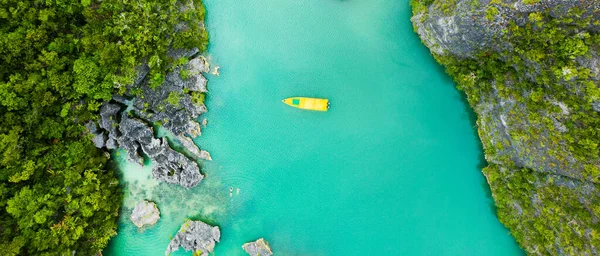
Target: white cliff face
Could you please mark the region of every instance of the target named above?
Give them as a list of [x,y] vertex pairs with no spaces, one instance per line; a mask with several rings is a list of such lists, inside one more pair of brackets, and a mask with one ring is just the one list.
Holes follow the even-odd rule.
[[140,228],[146,226],[154,225],[160,218],[160,212],[155,203],[146,201],[145,200],[139,202],[132,211],[130,219],[136,226]]

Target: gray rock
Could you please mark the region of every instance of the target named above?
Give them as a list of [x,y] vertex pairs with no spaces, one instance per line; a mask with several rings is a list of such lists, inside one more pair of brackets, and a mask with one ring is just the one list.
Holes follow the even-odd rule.
[[189,61],[186,66],[187,69],[192,78],[190,83],[188,83],[186,88],[190,90],[190,91],[194,91],[207,92],[206,86],[207,84],[207,79],[201,73],[206,73],[210,71],[210,67],[208,63],[204,57],[200,56]]
[[[193,104],[190,94],[185,91],[206,91],[206,79],[200,74],[207,69],[205,60],[200,58],[193,58],[187,65],[175,68],[173,72],[168,74],[163,84],[155,89],[150,88],[146,77],[149,71],[147,64],[140,65],[136,70],[138,73],[133,84],[129,88],[127,97],[116,95],[112,99],[118,103],[105,102],[101,107],[100,114],[99,129],[93,122],[85,125],[93,136],[93,142],[96,147],[105,147],[109,149],[123,148],[127,153],[127,160],[143,165],[145,156],[155,163],[151,174],[155,179],[189,188],[197,185],[204,178],[196,161],[172,149],[164,138],[160,139],[156,138],[152,126],[154,124],[160,124],[173,134],[180,134],[180,139],[183,145],[197,158],[210,160],[210,153],[202,151],[188,138],[182,135],[186,133],[196,137],[201,134],[200,126],[196,121],[202,113],[207,112],[205,104]],[[189,57],[197,53],[198,49],[190,50],[173,50],[169,52],[170,57]],[[188,75],[185,79],[179,74],[182,68],[188,70]],[[134,87],[141,90],[141,95],[133,95],[131,91]],[[126,107],[128,103],[132,104],[130,110]]]
[[254,242],[250,242],[243,245],[242,247],[246,253],[247,253],[252,256],[270,256],[273,254],[270,248],[263,238],[260,238]]
[[202,150],[201,149],[200,154],[199,158],[205,160],[210,160],[208,161],[212,160],[212,159],[209,152],[205,150]]
[[592,106],[595,111],[600,112],[600,101],[596,101],[592,103]]
[[[600,110],[600,105],[595,101],[590,107],[587,89],[590,83],[597,86],[600,81],[600,60],[596,43],[584,54],[560,64],[552,58],[533,60],[526,51],[538,50],[547,56],[555,56],[555,50],[541,42],[524,40],[518,35],[549,34],[548,25],[559,19],[565,22],[556,29],[573,38],[598,34],[600,27],[600,0],[573,1],[561,0],[527,1],[519,0],[479,1],[457,0],[450,4],[442,0],[415,2],[430,3],[426,6],[419,5],[411,19],[415,30],[437,60],[454,68],[461,62],[468,63],[453,74],[467,95],[470,104],[477,115],[478,134],[485,150],[485,159],[489,165],[484,171],[488,177],[495,198],[500,216],[511,221],[504,222],[515,233],[519,233],[521,245],[530,255],[597,255],[597,250],[594,237],[588,235],[598,221],[593,212],[593,202],[600,197],[600,193],[595,187],[598,181],[597,175],[591,175],[600,164],[598,156],[585,156],[576,152],[578,145],[572,142],[587,136],[579,136],[578,130],[590,129],[572,121],[578,117],[598,114],[588,109]],[[577,235],[571,236],[577,242],[561,239],[538,242],[539,232],[530,220],[550,216],[554,218],[548,224],[546,235],[561,237],[561,233],[574,231]],[[479,67],[490,63],[489,60],[513,64],[504,74],[506,79],[484,75],[489,69]],[[576,70],[590,70],[590,76],[577,78],[568,76]],[[533,12],[542,14],[544,25],[531,20]],[[555,71],[559,79],[547,81],[543,79],[546,73]],[[535,84],[541,91],[525,87],[521,84]],[[548,207],[561,209],[560,213],[548,212]],[[572,22],[568,20],[588,20],[584,23]],[[522,60],[522,64],[515,64],[515,60]],[[562,88],[566,90],[554,90],[548,88]],[[511,24],[517,25],[519,33]]]
[[186,188],[190,188],[196,186],[204,177],[201,173],[197,164],[180,153],[173,150],[168,146],[167,141],[163,138],[158,148],[164,150],[160,152],[157,152],[155,156],[150,158],[157,163],[152,170],[152,175],[154,178],[168,183],[181,185]]
[[160,212],[157,207],[155,203],[143,200],[138,203],[134,208],[131,214],[130,219],[136,226],[140,228],[146,225],[154,225],[160,218]]
[[104,103],[100,109],[100,119],[99,126],[108,132],[108,137],[116,139],[118,136],[117,132],[118,122],[117,117],[119,112],[120,112],[125,108],[121,105],[112,103]]
[[137,163],[143,166],[143,156],[139,153],[141,153],[142,145],[147,146],[155,140],[154,137],[153,132],[149,126],[144,122],[138,119],[132,118],[129,117],[128,113],[123,113],[121,117],[121,121],[119,125],[119,130],[122,136],[118,137],[118,143],[122,148],[126,150],[129,161]]
[[171,58],[174,60],[176,60],[183,57],[190,57],[198,53],[200,49],[196,48],[192,48],[194,49],[169,49],[167,52],[167,57]]
[[139,119],[131,118],[126,114],[123,114],[119,128],[123,136],[120,137],[119,144],[127,151],[129,160],[143,165],[143,157],[139,154],[142,153],[155,163],[152,171],[152,175],[155,179],[172,184],[177,184],[186,188],[190,188],[197,185],[203,178],[198,166],[195,162],[176,151],[171,148],[165,138],[157,139],[155,138],[152,130],[148,124]]
[[[582,10],[581,19],[591,17],[593,22],[600,20],[600,14],[596,11],[600,6],[600,1],[574,1],[552,0],[544,1],[534,4],[524,4],[520,1],[510,0],[502,0],[500,5],[483,0],[477,5],[473,5],[471,0],[457,0],[456,4],[445,10],[435,3],[430,5],[426,11],[414,15],[411,20],[423,43],[427,45],[434,54],[444,57],[448,56],[457,59],[473,59],[475,53],[494,53],[513,52],[514,46],[512,41],[506,39],[510,22],[524,27],[529,20],[529,13],[548,11],[552,17],[562,17],[570,10],[576,8]],[[545,126],[535,127],[539,130],[540,138],[536,146],[527,141],[526,137],[513,135],[531,129],[534,125],[522,120],[518,116],[526,116],[532,107],[510,96],[501,96],[496,81],[489,81],[494,89],[482,92],[477,103],[472,106],[477,114],[481,140],[487,145],[493,144],[502,149],[494,154],[486,154],[486,160],[500,165],[505,159],[509,159],[519,167],[523,167],[546,173],[554,173],[577,179],[583,179],[584,164],[568,148],[566,141],[556,141],[556,138],[563,138],[561,134],[571,131],[567,124],[571,121],[570,110],[571,106],[546,96],[542,100],[558,107],[561,111],[542,111],[535,113],[545,120],[552,120],[555,129],[549,129]],[[502,82],[504,88],[514,89],[515,85],[524,80],[535,81],[542,69],[551,70],[546,63],[539,63],[532,61],[524,61],[525,70],[514,69],[523,75],[516,80],[508,79]],[[592,48],[589,54],[577,58],[576,63],[593,71],[592,79],[600,78],[600,57]],[[587,31],[598,31],[600,23],[590,22],[587,28],[573,29],[576,36]],[[584,94],[582,86],[564,82],[562,85],[575,95]],[[487,11],[491,8],[498,9],[498,15],[487,17]],[[523,91],[521,97],[529,98],[531,91]]]
[[92,136],[92,141],[94,145],[98,148],[102,148],[105,147],[105,143],[107,139],[107,137],[102,130],[99,129],[97,123],[93,121],[88,121],[85,125],[88,131]]
[[142,65],[136,67],[136,77],[133,82],[132,87],[136,87],[140,85],[144,80],[149,72],[150,72],[150,68],[146,62],[145,60],[144,60]]
[[117,149],[119,146],[116,139],[114,138],[108,138],[105,145],[107,149]]
[[124,105],[128,105],[130,100],[123,96],[119,95],[113,95],[113,100],[119,103]]
[[193,154],[198,158],[200,158],[201,154],[200,153],[200,149],[195,144],[192,139],[184,135],[178,135],[177,138],[184,148],[188,151]]
[[106,134],[102,133],[98,134],[94,134],[94,136],[92,139],[92,141],[95,147],[100,148],[102,148],[106,146],[106,142],[108,138]]
[[212,159],[209,152],[205,150],[200,150],[193,141],[192,139],[184,135],[178,135],[177,138],[185,149],[194,155],[196,158],[206,160],[212,160]]
[[[201,114],[207,112],[206,107],[202,104],[198,105],[193,103],[190,95],[184,92],[183,88],[193,88],[202,74],[190,74],[186,79],[182,79],[179,74],[179,68],[176,68],[174,72],[168,74],[163,84],[158,89],[154,90],[145,85],[141,86],[143,96],[135,98],[132,102],[136,115],[144,118],[151,122],[161,122],[163,127],[175,134],[181,134],[189,130],[195,130],[195,125],[192,121],[196,120]],[[170,95],[172,99],[177,99],[176,103],[168,101]]]
[[101,133],[98,128],[97,123],[93,121],[90,121],[86,123],[85,126],[90,134],[96,134]]
[[207,256],[213,251],[216,244],[220,239],[220,232],[219,227],[215,226],[214,227],[200,221],[195,221],[187,220],[181,227],[176,235],[169,244],[164,254],[168,256],[172,252],[177,251],[181,246],[187,251],[192,251],[198,253],[195,255]]
[[192,120],[190,120],[188,124],[188,129],[186,132],[194,138],[201,135],[202,133],[202,131],[200,126],[196,121]]
[[[481,51],[492,49],[499,52],[512,49],[510,42],[502,39],[509,30],[509,26],[512,21],[521,26],[529,20],[525,18],[529,13],[552,9],[551,15],[555,17],[561,17],[569,10],[575,7],[586,11],[581,15],[581,19],[591,16],[598,18],[600,14],[594,11],[599,8],[597,0],[580,1],[552,0],[542,1],[536,4],[524,4],[520,1],[512,0],[502,0],[502,4],[493,5],[500,14],[493,16],[491,20],[487,17],[487,7],[491,5],[489,1],[482,1],[474,7],[473,0],[457,0],[456,3],[445,9],[439,7],[439,5],[431,4],[426,12],[415,14],[411,19],[416,30],[425,45],[433,52],[439,55],[449,54],[461,58],[468,58]],[[590,23],[588,29],[598,31],[598,24]]]

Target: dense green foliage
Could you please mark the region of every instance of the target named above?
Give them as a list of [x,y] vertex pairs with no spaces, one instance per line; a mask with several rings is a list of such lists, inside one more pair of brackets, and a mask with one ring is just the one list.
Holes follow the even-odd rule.
[[[484,171],[494,195],[500,221],[508,227],[519,243],[529,254],[552,255],[591,255],[600,248],[600,114],[592,109],[592,103],[600,100],[600,88],[592,70],[581,64],[600,51],[600,34],[593,30],[585,30],[589,25],[599,23],[575,7],[560,19],[548,15],[552,10],[528,13],[517,13],[497,41],[510,43],[510,51],[498,46],[482,51],[472,58],[460,58],[447,54],[434,56],[456,81],[472,106],[502,106],[504,121],[509,128],[509,140],[498,134],[493,125],[501,120],[492,120],[493,114],[479,115],[479,131],[487,158],[492,162]],[[497,0],[482,9],[487,21],[494,21],[500,13],[498,8],[509,8]],[[432,4],[444,4],[425,0],[412,0],[414,13],[425,13]],[[514,20],[526,21],[519,25]],[[526,1],[530,4],[538,1]]]
[[597,185],[575,182],[561,176],[536,172],[525,168],[508,170],[493,164],[483,169],[493,190],[500,221],[510,229],[511,233],[529,254],[554,255],[591,255],[592,247],[600,248],[600,224],[598,220],[600,213],[600,197]]
[[121,195],[113,170],[108,170],[106,154],[93,146],[82,124],[95,117],[101,103],[111,98],[114,93],[123,93],[135,76],[135,67],[146,60],[151,68],[151,83],[159,86],[172,62],[166,55],[168,48],[185,48],[198,47],[202,52],[207,44],[207,35],[202,24],[204,12],[201,2],[146,0],[131,1],[111,0],[54,1],[50,0],[0,0],[0,250],[1,255],[92,255],[104,248],[110,238],[115,235],[116,221]]

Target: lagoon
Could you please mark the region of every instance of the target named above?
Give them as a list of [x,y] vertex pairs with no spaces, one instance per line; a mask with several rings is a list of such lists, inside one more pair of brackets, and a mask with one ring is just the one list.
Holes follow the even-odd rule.
[[[222,231],[221,242],[216,245],[215,255],[243,255],[241,244],[264,237],[277,255],[519,255],[523,254],[507,230],[497,220],[487,185],[480,169],[484,165],[482,149],[477,137],[470,110],[451,80],[433,59],[411,28],[409,0],[326,0],[291,1],[275,0],[205,0],[210,46],[206,56],[213,65],[221,66],[220,76],[208,75],[210,92],[207,98],[208,126],[196,143],[211,153],[213,160],[202,165],[207,176],[197,188],[189,190],[152,181],[149,166],[142,168],[124,161],[118,151],[114,155],[123,173],[121,179],[125,186],[125,200],[117,234],[105,251],[105,255],[163,255],[170,240],[186,218],[201,219],[220,226]],[[161,219],[154,227],[140,231],[130,222],[128,212],[140,198],[156,201],[161,212]],[[291,96],[328,97],[332,108],[326,113],[303,111],[284,105],[280,100]],[[229,187],[238,188],[240,192],[229,196]],[[180,250],[176,255],[191,255]]]

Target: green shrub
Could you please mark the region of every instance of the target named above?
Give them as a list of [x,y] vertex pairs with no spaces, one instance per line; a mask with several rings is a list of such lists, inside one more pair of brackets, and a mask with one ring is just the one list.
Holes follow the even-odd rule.
[[[27,1],[5,0],[0,2],[0,131],[0,255],[71,255],[74,251],[78,255],[94,255],[107,245],[109,239],[116,234],[116,222],[121,199],[118,183],[113,170],[109,170],[104,152],[94,147],[83,126],[88,120],[95,119],[100,105],[117,93],[123,93],[135,76],[135,67],[141,64],[144,57],[149,59],[151,83],[156,86],[161,83],[174,60],[167,59],[166,52],[171,47],[206,49],[207,33],[196,21],[204,20],[204,10],[200,1],[194,1],[196,7],[182,12],[178,3],[171,1],[148,0],[130,1],[113,0]],[[175,32],[175,25],[186,21],[189,29]],[[192,4],[187,0],[181,0],[181,4]]]

